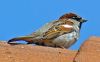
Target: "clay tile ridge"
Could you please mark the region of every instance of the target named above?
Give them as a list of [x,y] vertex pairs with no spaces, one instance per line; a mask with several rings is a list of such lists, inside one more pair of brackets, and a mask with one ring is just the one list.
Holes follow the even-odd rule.
[[84,42],[81,46],[79,50],[77,52],[77,50],[75,51],[66,49],[58,48],[49,47],[41,46],[34,46],[30,44],[30,45],[21,44],[17,45],[10,45],[5,42],[7,41],[3,42],[5,41],[0,41],[0,62],[100,62],[100,37],[97,37],[93,36],[91,37],[85,41]]

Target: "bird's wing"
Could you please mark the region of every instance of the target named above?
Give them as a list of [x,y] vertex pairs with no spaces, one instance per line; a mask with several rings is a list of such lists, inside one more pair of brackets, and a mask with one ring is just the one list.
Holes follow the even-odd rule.
[[44,39],[52,39],[60,36],[71,32],[75,30],[74,29],[73,26],[71,26],[66,24],[64,25],[59,25],[54,27],[50,30],[48,30],[48,31],[44,33]]
[[54,21],[47,23],[39,29],[33,33],[32,32],[31,36],[35,34],[35,35],[39,36],[37,35],[41,35],[45,32],[49,30],[47,29],[49,29],[53,26],[55,21],[56,21],[58,20],[54,20]]

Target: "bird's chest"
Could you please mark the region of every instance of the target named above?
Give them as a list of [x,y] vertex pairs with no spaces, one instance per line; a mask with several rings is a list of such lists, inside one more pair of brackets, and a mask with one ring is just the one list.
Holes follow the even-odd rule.
[[79,33],[78,33],[74,31],[75,32],[68,33],[60,36],[55,39],[55,40],[60,41],[67,41],[67,42],[73,39],[73,38],[77,38],[78,40]]
[[69,47],[70,45],[74,44],[77,39],[78,39],[79,35],[79,33],[74,31],[75,32],[73,32],[66,34],[60,36],[55,39],[54,39],[53,43],[59,46]]

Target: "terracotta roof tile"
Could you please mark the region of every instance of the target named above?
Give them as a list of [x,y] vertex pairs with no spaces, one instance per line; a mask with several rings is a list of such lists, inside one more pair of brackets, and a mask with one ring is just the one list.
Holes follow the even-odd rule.
[[81,47],[77,56],[75,60],[77,62],[100,62],[100,37],[91,37],[83,43]]

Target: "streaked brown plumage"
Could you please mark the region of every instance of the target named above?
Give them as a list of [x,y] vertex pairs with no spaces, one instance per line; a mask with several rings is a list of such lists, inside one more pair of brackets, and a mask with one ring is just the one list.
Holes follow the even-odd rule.
[[79,37],[79,33],[81,28],[82,23],[86,21],[86,20],[83,19],[79,16],[73,13],[70,13],[66,14],[60,17],[59,19],[48,23],[38,30],[30,35],[26,36],[13,38],[8,41],[9,45],[10,44],[15,41],[23,40],[27,42],[28,42],[28,44],[34,43],[35,44],[45,46],[57,47],[61,47],[68,48],[69,47],[76,42]]

